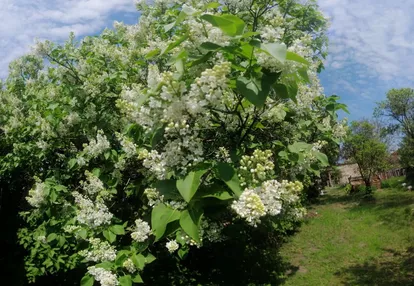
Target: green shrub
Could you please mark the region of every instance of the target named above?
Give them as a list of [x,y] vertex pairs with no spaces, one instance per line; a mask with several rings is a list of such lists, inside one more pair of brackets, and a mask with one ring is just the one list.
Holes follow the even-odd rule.
[[[38,44],[35,49],[38,54],[25,56],[11,64],[9,76],[0,92],[0,115],[1,137],[0,176],[9,178],[13,172],[21,171],[16,179],[25,178],[28,183],[21,187],[27,202],[21,215],[25,222],[18,234],[19,243],[27,250],[25,262],[27,278],[32,282],[41,277],[68,271],[85,272],[81,285],[92,285],[106,277],[108,285],[129,285],[141,282],[141,275],[156,258],[162,267],[171,262],[180,266],[187,257],[203,260],[202,253],[246,236],[245,249],[256,250],[258,237],[270,236],[278,238],[291,232],[303,216],[303,180],[308,187],[330,163],[324,151],[328,146],[336,146],[345,134],[344,123],[338,121],[337,110],[346,109],[337,96],[326,97],[321,92],[317,72],[321,66],[322,38],[318,38],[326,22],[315,5],[305,6],[296,3],[290,13],[281,1],[254,1],[249,10],[242,8],[244,1],[231,4],[193,2],[167,5],[161,0],[150,6],[140,0],[141,22],[133,27],[116,22],[114,31],[106,30],[99,36],[87,38],[77,44],[73,36],[62,46],[47,42]],[[303,15],[313,15],[317,28],[300,29]]]
[[401,188],[403,183],[405,182],[405,177],[403,176],[401,177],[393,177],[382,181],[381,184],[381,188]]

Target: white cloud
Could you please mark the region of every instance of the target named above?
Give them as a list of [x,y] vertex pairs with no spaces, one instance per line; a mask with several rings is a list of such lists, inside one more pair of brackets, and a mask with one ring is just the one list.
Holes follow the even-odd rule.
[[47,39],[60,42],[66,39],[71,31],[78,36],[92,35],[97,33],[108,25],[108,21],[114,13],[125,12],[134,12],[135,8],[133,0],[0,0],[0,78],[7,76],[7,67],[10,62],[17,57],[29,51],[30,47],[34,42],[34,39]]
[[331,26],[329,31],[330,45],[330,57],[328,67],[337,68],[345,67],[356,63],[366,67],[366,71],[370,75],[386,81],[394,81],[402,78],[405,82],[414,82],[414,33],[410,32],[414,29],[414,0],[396,0],[392,1],[380,0],[317,0],[320,6],[327,16],[331,17]]

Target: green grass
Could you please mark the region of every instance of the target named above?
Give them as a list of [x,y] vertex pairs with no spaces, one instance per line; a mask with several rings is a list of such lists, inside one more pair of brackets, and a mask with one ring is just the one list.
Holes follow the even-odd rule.
[[405,177],[393,177],[382,181],[382,187],[385,188],[390,188],[403,189],[402,184],[403,183],[405,182]]
[[309,210],[307,221],[296,235],[282,247],[281,254],[292,266],[284,285],[396,285],[414,285],[414,192],[403,191],[396,189],[387,189],[379,190],[374,193],[374,199],[369,200],[356,196],[347,196],[342,189],[330,189],[320,201]]

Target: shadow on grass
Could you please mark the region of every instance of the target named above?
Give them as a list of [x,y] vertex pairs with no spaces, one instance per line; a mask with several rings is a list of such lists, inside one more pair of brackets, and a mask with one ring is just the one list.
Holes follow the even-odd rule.
[[233,285],[237,286],[246,285],[282,285],[284,281],[297,272],[299,268],[294,266],[280,255],[278,250],[280,246],[276,245],[262,245],[258,246],[255,241],[250,241],[250,244],[245,244],[245,238],[241,236],[239,239],[219,243],[211,247],[195,249],[182,261],[175,260],[173,256],[169,255],[164,252],[158,254],[157,260],[147,266],[143,276],[144,281],[149,285],[201,285],[205,286],[222,285]]
[[376,259],[372,259],[362,264],[354,265],[348,268],[342,269],[334,274],[342,279],[344,285],[376,285],[380,286],[399,285],[414,285],[414,247],[410,247],[406,251],[401,252],[390,249],[384,249],[385,253],[380,257]]
[[319,197],[318,200],[313,203],[313,205],[329,205],[338,203],[346,205],[347,204],[357,202],[362,200],[364,195],[363,193],[348,194],[343,190],[340,188],[336,188],[328,191],[322,196]]

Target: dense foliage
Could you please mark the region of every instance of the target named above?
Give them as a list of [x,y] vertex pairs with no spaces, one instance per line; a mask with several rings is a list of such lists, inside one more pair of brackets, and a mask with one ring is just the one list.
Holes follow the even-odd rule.
[[146,265],[161,257],[178,257],[170,261],[179,264],[199,248],[211,248],[253,233],[264,235],[272,230],[283,232],[303,216],[303,189],[312,186],[314,179],[330,164],[326,153],[333,152],[346,132],[344,124],[338,121],[336,111],[345,107],[336,96],[324,97],[317,75],[326,52],[325,20],[312,0],[306,6],[293,1],[226,1],[222,4],[209,1],[157,1],[150,5],[140,0],[137,6],[141,13],[139,24],[130,26],[115,22],[115,30],[106,30],[99,36],[76,41],[73,36],[62,46],[47,42],[37,44],[33,53],[14,61],[0,94],[0,172],[2,183],[19,187],[8,189],[26,197],[26,211],[21,213],[26,225],[18,233],[19,242],[27,251],[25,264],[28,280],[33,282],[40,276],[76,269],[85,272],[81,285],[92,285],[96,280],[103,285],[127,285],[142,282],[141,275]]
[[388,119],[388,124],[387,128],[389,133],[394,134],[402,134],[402,138],[399,150],[400,160],[403,167],[407,167],[414,170],[414,94],[414,90],[410,88],[403,88],[399,89],[392,89],[387,93],[385,101],[379,102],[374,115]]

